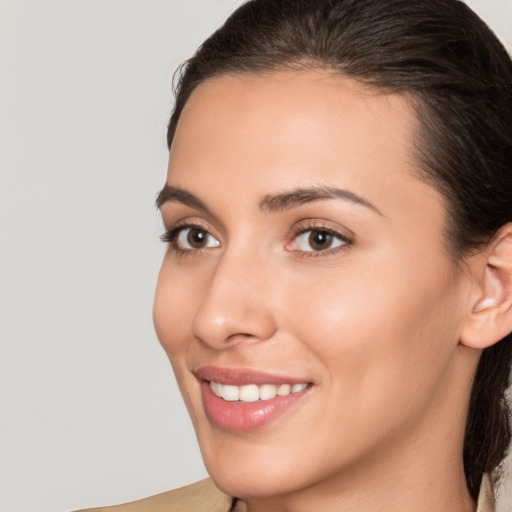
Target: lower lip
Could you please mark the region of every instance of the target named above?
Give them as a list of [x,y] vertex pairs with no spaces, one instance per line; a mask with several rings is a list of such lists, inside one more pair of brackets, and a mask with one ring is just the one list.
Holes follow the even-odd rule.
[[202,380],[201,386],[203,401],[207,417],[214,425],[223,430],[238,431],[248,431],[262,427],[273,421],[283,414],[288,410],[296,405],[303,396],[310,391],[311,386],[308,386],[305,390],[284,396],[276,396],[275,398],[267,400],[260,400],[253,402],[232,402],[224,400],[213,393],[209,382]]

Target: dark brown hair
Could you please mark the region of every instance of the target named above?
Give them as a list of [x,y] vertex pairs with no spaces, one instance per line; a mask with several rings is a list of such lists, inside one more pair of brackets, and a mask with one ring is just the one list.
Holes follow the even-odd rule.
[[[448,217],[446,233],[448,249],[457,260],[488,242],[501,226],[512,220],[512,63],[506,51],[491,31],[464,3],[457,0],[252,0],[242,5],[217,32],[207,39],[192,58],[182,67],[176,90],[176,101],[168,129],[168,144],[170,149],[181,112],[194,89],[210,77],[228,73],[241,74],[306,67],[330,69],[382,90],[407,93],[411,98],[420,124],[416,145],[416,155],[420,164],[422,177],[443,193]],[[477,496],[483,473],[495,473],[507,450],[511,436],[509,410],[504,395],[509,382],[512,353],[511,335],[483,352],[471,391],[464,445],[464,468],[469,489],[473,497]]]

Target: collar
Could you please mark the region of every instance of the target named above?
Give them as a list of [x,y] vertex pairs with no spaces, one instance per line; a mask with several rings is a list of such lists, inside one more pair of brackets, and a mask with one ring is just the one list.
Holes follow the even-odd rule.
[[494,496],[492,484],[488,474],[484,474],[482,480],[480,488],[476,512],[494,512],[495,501]]

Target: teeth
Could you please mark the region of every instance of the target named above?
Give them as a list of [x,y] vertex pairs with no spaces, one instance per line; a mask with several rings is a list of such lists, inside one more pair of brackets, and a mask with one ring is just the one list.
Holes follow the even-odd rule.
[[212,389],[215,394],[221,397],[222,395],[222,385],[216,382],[213,382],[213,380],[210,384]]
[[245,385],[240,387],[240,401],[249,402],[254,402],[259,400],[259,387],[256,385]]
[[291,393],[294,393],[299,392],[305,389],[306,389],[307,385],[306,383],[302,383],[298,384],[294,384],[291,388]]
[[217,384],[217,389],[222,388],[219,390],[223,399],[227,401],[238,401],[240,398],[240,389],[238,386]]
[[275,385],[267,384],[266,385],[262,385],[259,389],[259,398],[262,400],[268,400],[274,398],[277,394],[277,389]]
[[302,391],[308,387],[308,383],[292,384],[282,384],[277,386],[272,384],[265,384],[260,386],[253,384],[238,386],[223,384],[214,381],[210,381],[210,387],[215,395],[222,398],[227,401],[254,402],[260,400],[269,400],[278,396],[284,396]]
[[291,393],[291,385],[289,384],[281,384],[277,389],[277,395],[280,396],[285,396]]

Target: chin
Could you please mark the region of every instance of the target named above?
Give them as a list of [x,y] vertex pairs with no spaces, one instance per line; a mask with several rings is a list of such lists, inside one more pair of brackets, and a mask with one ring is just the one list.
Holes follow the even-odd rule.
[[283,495],[293,492],[302,487],[299,481],[295,482],[291,481],[292,473],[278,475],[275,471],[261,472],[253,468],[249,468],[245,471],[236,471],[232,468],[227,467],[220,469],[215,467],[210,469],[207,468],[212,479],[218,488],[227,495],[243,499],[252,498],[262,498]]
[[[268,447],[246,441],[243,445],[237,441],[221,450],[217,449],[209,450],[205,447],[201,447],[206,468],[210,476],[218,488],[227,495],[243,499],[248,498],[262,498],[283,495],[297,491],[310,485],[314,477],[308,473],[315,468],[314,462],[305,469],[304,464],[291,454],[286,454],[284,449],[281,453],[276,446]],[[293,451],[297,454],[296,447]]]

